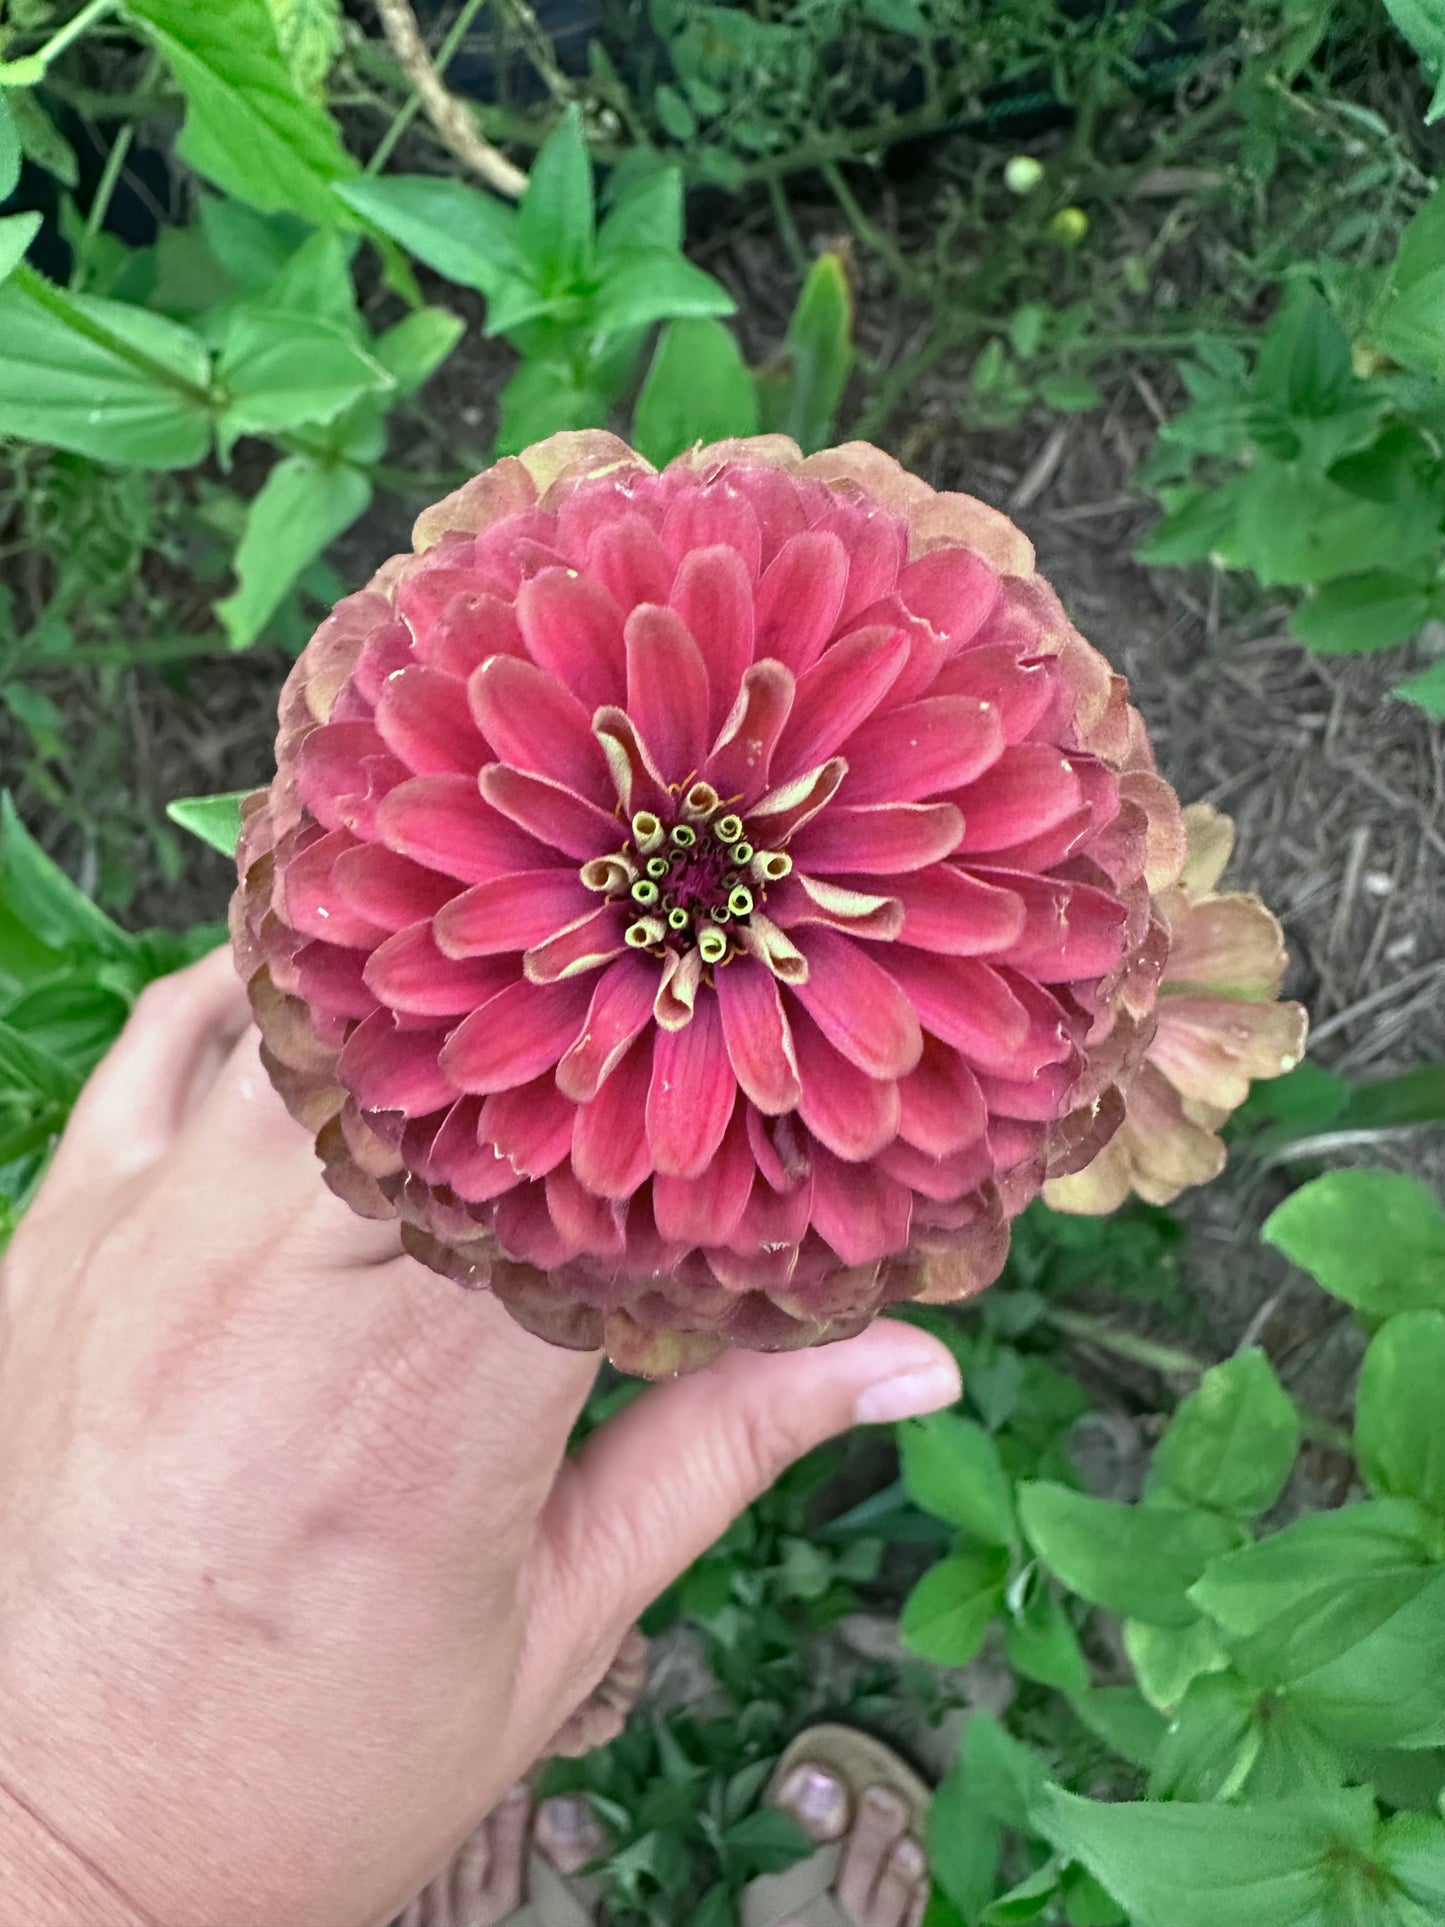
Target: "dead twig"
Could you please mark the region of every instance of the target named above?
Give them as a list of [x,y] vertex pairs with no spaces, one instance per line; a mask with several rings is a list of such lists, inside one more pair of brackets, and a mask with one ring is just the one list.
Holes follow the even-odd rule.
[[527,185],[527,175],[481,134],[468,108],[447,87],[431,57],[408,0],[376,0],[385,36],[439,137],[464,166],[481,177],[494,190],[511,199],[519,199]]

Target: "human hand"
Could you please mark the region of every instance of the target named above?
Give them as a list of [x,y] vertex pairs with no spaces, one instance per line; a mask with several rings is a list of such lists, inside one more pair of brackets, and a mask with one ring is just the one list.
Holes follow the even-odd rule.
[[229,957],[220,953],[151,989],[82,1097],[50,1171],[0,1268],[0,1902],[6,1922],[230,1927],[385,1922],[421,1886],[597,1684],[638,1612],[799,1455],[848,1425],[930,1410],[957,1397],[957,1371],[942,1345],[905,1325],[884,1323],[846,1344],[782,1357],[735,1354],[694,1378],[650,1389],[566,1459],[566,1443],[599,1361],[550,1348],[518,1328],[485,1294],[468,1294],[400,1254],[396,1226],[360,1220],[324,1189],[307,1134],[287,1116],[261,1068]]

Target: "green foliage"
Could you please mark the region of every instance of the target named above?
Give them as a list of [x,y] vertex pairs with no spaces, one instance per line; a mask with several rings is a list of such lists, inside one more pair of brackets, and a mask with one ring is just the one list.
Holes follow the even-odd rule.
[[1278,1207],[1264,1226],[1262,1236],[1310,1273],[1327,1290],[1367,1316],[1381,1319],[1410,1309],[1445,1309],[1445,1211],[1418,1180],[1386,1171],[1334,1171],[1303,1186]]

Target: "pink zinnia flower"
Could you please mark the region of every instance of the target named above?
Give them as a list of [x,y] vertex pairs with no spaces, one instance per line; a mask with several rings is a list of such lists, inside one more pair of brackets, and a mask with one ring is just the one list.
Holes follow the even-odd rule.
[[691,1367],[727,1344],[774,1349],[844,1337],[896,1298],[957,1299],[990,1283],[1005,1258],[1009,1221],[1053,1172],[1087,1163],[1124,1116],[1121,1092],[1146,1047],[1169,938],[1152,902],[1184,862],[1183,822],[1120,680],[1069,623],[1013,524],[972,498],[936,492],[863,443],[805,458],[780,436],[700,448],[658,473],[614,437],[564,434],[494,468],[419,518],[416,555],[394,559],[322,624],[285,686],[274,784],[250,800],[239,860],[235,939],[277,1086],[316,1137],[331,1185],[364,1213],[399,1215],[408,1249],[462,1283],[489,1286],[530,1330],[651,1374]]

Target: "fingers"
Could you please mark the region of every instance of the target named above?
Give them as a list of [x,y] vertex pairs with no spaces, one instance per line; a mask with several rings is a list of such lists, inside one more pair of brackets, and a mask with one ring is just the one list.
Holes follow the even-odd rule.
[[560,1478],[544,1523],[556,1583],[573,1599],[587,1598],[591,1614],[629,1621],[718,1538],[734,1518],[804,1453],[857,1422],[880,1422],[939,1409],[960,1396],[959,1372],[943,1344],[908,1325],[884,1320],[856,1339],[818,1350],[777,1356],[736,1353],[699,1375],[653,1389],[602,1428]]
[[60,1184],[80,1178],[93,1184],[98,1174],[128,1175],[155,1163],[169,1148],[194,1113],[251,1017],[228,947],[222,947],[192,966],[152,983],[142,992],[118,1040],[93,1074],[76,1105],[56,1156],[54,1171]]

